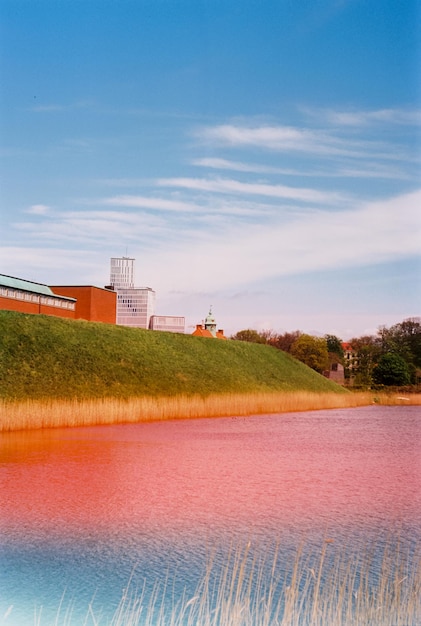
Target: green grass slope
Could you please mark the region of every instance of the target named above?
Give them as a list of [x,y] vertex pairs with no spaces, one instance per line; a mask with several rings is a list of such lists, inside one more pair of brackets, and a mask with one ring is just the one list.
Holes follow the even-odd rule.
[[221,393],[233,392],[238,393],[305,390],[319,392],[343,392],[341,388],[281,351],[268,346],[235,341],[226,341],[80,321],[76,321],[40,315],[30,315],[0,310],[0,399],[79,398],[127,398],[145,395],[164,396]]

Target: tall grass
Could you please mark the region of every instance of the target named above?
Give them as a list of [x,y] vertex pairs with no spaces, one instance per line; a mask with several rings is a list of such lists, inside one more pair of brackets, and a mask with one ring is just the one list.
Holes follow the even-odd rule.
[[[185,590],[177,593],[173,583],[166,581],[155,585],[152,592],[138,591],[129,584],[113,616],[105,620],[96,617],[94,608],[90,605],[85,624],[113,626],[418,626],[421,622],[421,572],[419,555],[409,548],[405,549],[396,541],[367,548],[363,553],[341,546],[338,550],[329,538],[314,553],[301,546],[287,563],[279,546],[270,552],[248,543],[228,552],[222,565],[219,559],[211,554],[205,572],[192,593]],[[56,625],[70,624],[71,614],[63,610],[63,616],[57,615]],[[177,581],[177,589],[183,589],[183,581]]]
[[0,432],[32,429],[110,424],[209,417],[242,416],[256,414],[289,412],[366,406],[375,403],[386,405],[421,405],[421,394],[413,394],[403,397],[395,395],[364,393],[333,394],[297,391],[288,393],[214,394],[204,397],[198,395],[188,396],[154,397],[150,396],[129,399],[71,400],[46,400],[0,401]]

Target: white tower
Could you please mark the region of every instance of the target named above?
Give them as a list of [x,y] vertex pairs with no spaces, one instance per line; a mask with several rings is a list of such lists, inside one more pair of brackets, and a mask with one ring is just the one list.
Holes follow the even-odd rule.
[[119,289],[134,289],[134,258],[123,257],[121,258],[111,258],[110,273],[110,284],[116,291]]
[[121,325],[148,329],[150,324],[150,318],[154,315],[155,301],[155,291],[149,287],[138,288],[134,286],[134,258],[123,257],[121,258],[111,258],[110,285],[117,293],[117,309],[116,324]]

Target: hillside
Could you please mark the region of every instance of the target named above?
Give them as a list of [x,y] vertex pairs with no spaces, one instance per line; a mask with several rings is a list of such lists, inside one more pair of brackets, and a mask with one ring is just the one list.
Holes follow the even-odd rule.
[[345,392],[342,388],[324,378],[283,352],[269,346],[235,341],[225,341],[80,321],[68,320],[40,315],[30,315],[0,310],[0,399],[79,398],[125,398],[143,396],[164,396],[201,394],[284,391]]

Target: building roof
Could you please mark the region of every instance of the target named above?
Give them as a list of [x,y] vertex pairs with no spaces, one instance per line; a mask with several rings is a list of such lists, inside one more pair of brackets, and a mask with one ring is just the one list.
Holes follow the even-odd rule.
[[197,324],[195,331],[191,334],[194,336],[199,336],[203,337],[214,338],[214,336],[209,330],[204,328],[201,324]]
[[74,298],[65,297],[55,294],[49,286],[42,284],[18,278],[0,274],[0,286],[7,287],[13,289],[29,292],[41,295],[65,299],[68,300],[74,300]]
[[50,287],[37,283],[13,277],[0,274],[0,285],[5,287],[9,287],[15,289],[32,292],[39,294],[47,295],[52,296],[54,295]]
[[106,291],[110,291],[115,292],[113,291],[115,290],[110,287],[104,286],[106,287],[100,287],[92,285],[51,285],[52,289],[97,289]]

